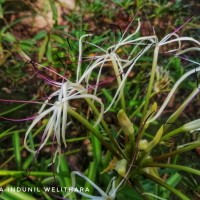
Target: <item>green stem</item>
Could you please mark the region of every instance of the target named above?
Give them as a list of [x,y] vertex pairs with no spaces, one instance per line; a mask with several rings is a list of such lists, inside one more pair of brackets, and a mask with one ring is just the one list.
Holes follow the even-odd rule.
[[78,149],[70,150],[72,151],[68,150],[65,154],[64,152],[64,155],[68,155],[77,154],[78,152],[82,152],[82,151],[79,147]]
[[103,88],[102,87],[101,91],[105,97],[108,103],[111,103],[113,99],[113,98],[110,93],[109,93],[107,89]]
[[177,112],[175,112],[170,116],[166,122],[166,124],[164,128],[165,133],[170,127],[177,119],[184,110],[191,102],[199,92],[199,88],[197,88],[193,90],[193,91],[186,99],[176,111]]
[[160,141],[165,140],[174,136],[175,135],[176,135],[184,131],[183,127],[180,127],[164,135],[161,139],[162,140]]
[[[16,128],[16,126],[14,126],[6,130],[0,134],[0,139],[6,136],[7,136],[12,132],[10,131]],[[14,132],[15,134],[15,131]]]
[[13,142],[13,148],[14,146],[13,151],[13,152],[15,156],[15,160],[17,167],[18,170],[22,169],[21,168],[21,160],[22,162],[21,155],[20,141],[20,137],[18,132],[17,131],[13,134],[12,138]]
[[94,126],[90,124],[85,118],[80,115],[75,111],[70,108],[69,107],[68,112],[69,114],[75,118],[80,122],[95,135],[100,142],[115,156],[119,159],[120,158],[122,157],[118,154],[118,153],[115,148],[105,141],[104,139],[101,135],[99,131],[93,127]]
[[191,200],[181,192],[177,190],[163,181],[151,175],[144,172],[142,173],[148,178],[152,180],[158,184],[164,187],[170,191],[172,192],[179,197],[181,198],[179,199],[186,200]]
[[1,187],[3,187],[14,181],[16,179],[13,177],[11,177],[7,179],[2,181],[1,179],[0,186]]
[[152,94],[152,90],[155,77],[156,70],[158,57],[159,50],[159,46],[157,44],[154,51],[153,63],[152,64],[151,74],[148,86],[147,93],[145,100],[144,107],[141,120],[139,132],[136,139],[136,143],[135,152],[133,158],[134,159],[135,159],[138,152],[138,146],[139,142],[141,139],[144,133],[145,129],[145,125],[144,123],[146,119],[147,111]]
[[[118,85],[119,87],[122,81],[121,80],[119,69],[117,64],[115,60],[111,54],[110,57],[112,60],[113,67],[115,74],[117,78]],[[121,90],[119,95],[121,95],[120,102],[121,100],[121,106],[124,111],[126,110],[125,101],[124,92],[125,91]]]
[[137,9],[140,9],[140,6],[142,2],[141,0],[136,0],[136,5]]
[[91,135],[92,150],[93,156],[93,160],[94,160],[96,165],[99,165],[101,161],[102,149],[102,147],[100,141],[93,135]]
[[[131,119],[132,118],[135,116],[137,116],[138,113],[140,113],[140,111],[144,105],[145,103],[145,101],[143,101],[137,108],[130,116],[129,118]],[[158,93],[155,92],[150,95],[150,99],[156,95]]]
[[13,155],[11,156],[5,161],[0,165],[0,169],[1,169],[7,165],[15,156]]
[[4,112],[0,113],[1,116],[3,116],[13,112],[27,105],[27,102],[26,104],[22,104],[13,108],[10,109]]
[[199,142],[195,144],[189,145],[180,149],[178,149],[176,150],[162,155],[153,157],[154,162],[155,161],[164,159],[175,155],[178,154],[191,150],[196,148],[200,146],[200,140]]
[[[103,118],[101,119],[101,123],[106,132],[107,133],[109,138],[111,142],[115,147],[120,154],[121,155],[125,158],[124,154],[114,138],[113,137],[110,131],[110,129],[109,129],[107,124]],[[100,114],[98,110],[95,105],[94,105],[90,99],[87,98],[85,99],[91,109],[93,110],[94,114],[98,117]]]
[[[100,165],[102,157],[101,159],[102,152],[101,149],[101,144],[99,140],[92,134],[91,137],[92,148],[93,156],[93,160],[90,164],[87,170],[87,177],[93,182],[95,182],[96,177],[97,173],[98,166]],[[93,191],[94,189],[92,185],[86,181],[84,187],[85,188],[89,188],[88,194],[93,194]],[[82,200],[86,200],[89,198],[83,197]]]
[[[25,175],[28,173],[25,171],[18,171],[4,170],[0,170],[0,176],[12,176],[21,175]],[[29,175],[32,176],[42,177],[45,176],[53,176],[53,172],[40,172],[36,171],[36,172],[31,171],[30,173],[29,171]]]
[[180,165],[171,164],[157,163],[147,163],[146,162],[145,167],[157,167],[166,168],[170,168],[184,171],[195,174],[199,176],[200,176],[200,170],[198,170],[188,167]]
[[143,110],[141,123],[143,123],[144,122],[147,111],[149,104],[150,99],[152,90],[155,77],[156,70],[157,66],[158,55],[159,51],[159,47],[157,44],[154,51],[154,54],[152,66],[150,80],[148,86],[147,93],[145,101],[144,109]]
[[[29,102],[22,104],[10,109],[5,111],[5,112],[0,113],[0,116],[3,116],[13,112],[27,105],[28,103]],[[37,96],[33,98],[30,100],[35,100],[37,97]]]
[[144,105],[145,102],[143,101],[137,108],[130,116],[130,120],[131,119],[136,116],[137,117],[136,115],[139,113],[140,113],[140,111]]

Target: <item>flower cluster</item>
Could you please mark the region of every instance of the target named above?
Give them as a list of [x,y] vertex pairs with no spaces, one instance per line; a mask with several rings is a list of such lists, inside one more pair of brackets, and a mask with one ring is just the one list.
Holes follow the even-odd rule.
[[[39,152],[45,145],[51,136],[56,140],[57,146],[56,154],[61,151],[62,144],[66,147],[66,129],[69,123],[68,116],[68,110],[71,109],[70,101],[74,99],[90,99],[94,103],[100,104],[100,113],[95,124],[96,125],[100,122],[104,113],[109,111],[112,106],[117,104],[119,99],[121,102],[121,106],[123,110],[125,106],[124,88],[128,76],[138,61],[150,50],[154,49],[154,54],[152,66],[151,75],[144,107],[148,107],[149,95],[156,85],[153,85],[156,73],[161,73],[166,79],[169,74],[164,72],[165,71],[160,72],[157,62],[159,55],[160,47],[172,43],[178,43],[177,47],[168,51],[167,53],[175,52],[176,57],[191,51],[199,51],[200,43],[195,39],[188,37],[178,37],[177,32],[181,27],[169,34],[159,41],[156,35],[137,37],[141,27],[140,19],[138,21],[138,26],[134,32],[127,36],[126,36],[128,28],[125,31],[117,43],[106,48],[101,47],[85,40],[86,37],[90,37],[92,35],[90,34],[83,35],[79,40],[79,53],[75,81],[73,82],[60,75],[62,78],[62,82],[57,82],[46,77],[34,66],[37,73],[41,79],[45,80],[45,82],[56,87],[58,89],[48,96],[42,104],[41,108],[33,120],[25,135],[24,144],[27,149],[28,150],[33,153]],[[99,85],[101,85],[101,80],[103,68],[107,63],[111,64],[115,77],[111,77],[117,81],[117,87],[113,94],[112,100],[109,105],[105,108],[101,100],[104,97],[98,94]],[[170,91],[167,97],[154,116],[151,116],[146,122],[147,124],[153,122],[161,115],[180,84],[191,75],[200,71],[200,66],[187,72],[179,78]],[[28,136],[37,123],[48,116],[49,118],[42,136],[41,143],[37,151],[30,148],[28,144]],[[92,61],[83,69],[82,65],[83,61],[83,43],[87,43],[91,48],[97,48],[100,53],[97,55],[87,56],[88,59]],[[193,98],[200,92],[197,88],[190,96],[189,96],[184,104],[180,109],[184,109]],[[184,49],[182,49],[182,42],[184,41],[192,42],[197,46]],[[96,82],[92,85],[90,81],[94,71],[98,71]],[[126,47],[129,47],[129,51],[128,56],[124,57],[124,55],[119,52],[125,51]],[[46,66],[45,70],[49,70]],[[156,91],[159,90],[157,86]],[[160,80],[157,75],[158,81]]]

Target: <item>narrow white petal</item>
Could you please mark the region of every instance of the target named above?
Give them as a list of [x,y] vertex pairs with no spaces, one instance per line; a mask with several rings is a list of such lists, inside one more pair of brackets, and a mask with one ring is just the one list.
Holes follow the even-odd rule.
[[27,142],[27,138],[30,132],[37,123],[45,116],[51,112],[54,108],[52,107],[50,108],[39,115],[34,119],[32,123],[29,127],[25,135],[24,141],[24,145],[27,150],[33,153],[36,153],[36,151],[34,151],[28,147]]
[[72,181],[72,185],[75,186],[76,184],[75,175],[77,175],[81,177],[87,181],[85,182],[89,182],[101,195],[101,196],[105,198],[105,197],[108,198],[109,196],[100,188],[93,182],[83,174],[77,171],[72,171],[71,174]]

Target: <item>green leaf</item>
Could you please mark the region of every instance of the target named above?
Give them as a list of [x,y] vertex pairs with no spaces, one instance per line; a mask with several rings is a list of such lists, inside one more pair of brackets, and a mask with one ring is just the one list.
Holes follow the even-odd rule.
[[30,51],[31,51],[35,44],[35,42],[34,41],[29,39],[30,40],[26,39],[28,40],[21,40],[20,43],[20,47],[23,51],[27,51],[25,50]]
[[12,137],[14,150],[15,159],[18,170],[19,169],[21,168],[21,157],[20,142],[20,137],[18,132],[16,131],[13,135]]
[[122,188],[117,195],[118,199],[125,199],[129,200],[127,199],[140,200],[144,200],[144,198],[134,189],[136,188],[132,188],[127,186],[126,187],[122,187]]
[[0,18],[3,18],[3,9],[1,3],[0,6]]
[[163,125],[162,125],[157,132],[155,136],[151,142],[149,142],[148,148],[144,151],[148,152],[151,151],[160,141],[163,134]]
[[[171,186],[174,187],[176,187],[179,182],[181,181],[182,177],[179,173],[176,173],[174,174],[167,179],[166,183]],[[165,188],[161,187],[160,190],[160,196],[161,196],[165,198],[169,198],[170,194],[170,191]]]
[[12,43],[16,41],[16,39],[14,35],[8,32],[4,34],[3,35],[3,39],[8,42],[11,42]]
[[44,38],[47,34],[47,32],[45,31],[41,31],[35,35],[34,39],[39,40]]
[[6,200],[26,200],[24,199],[31,200],[36,200],[35,198],[28,194],[23,192],[17,192],[16,190],[11,192],[10,190],[9,192],[9,187],[10,189],[15,187],[9,186],[7,187],[6,188],[1,195],[0,194],[1,199]]
[[49,0],[49,1],[53,15],[53,18],[55,21],[57,25],[58,19],[58,15],[57,8],[55,4],[55,1],[53,0]]
[[40,63],[42,59],[43,58],[46,51],[48,39],[48,36],[46,36],[42,42],[38,52],[38,57]]
[[52,48],[50,39],[49,39],[47,44],[47,48],[46,55],[49,62],[53,62],[52,53]]
[[[57,173],[58,177],[60,184],[61,187],[70,187],[72,186],[72,182],[71,180],[69,167],[65,156],[63,153],[62,155],[58,155],[58,160],[59,160],[57,164],[57,165],[59,168],[59,172],[58,175]],[[69,196],[70,199],[75,199],[75,193],[70,193]],[[65,195],[64,191],[63,194],[64,195]]]
[[64,38],[58,35],[52,34],[51,37],[55,42],[61,44],[65,43],[65,42]]

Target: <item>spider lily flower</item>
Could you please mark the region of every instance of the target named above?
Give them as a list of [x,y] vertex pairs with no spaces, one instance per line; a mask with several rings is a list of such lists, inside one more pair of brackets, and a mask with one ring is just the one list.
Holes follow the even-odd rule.
[[[24,143],[25,148],[32,153],[38,153],[44,146],[47,142],[50,137],[53,136],[57,143],[57,148],[54,156],[53,163],[58,153],[61,153],[61,148],[64,143],[65,148],[66,146],[65,135],[66,129],[69,123],[68,121],[68,117],[67,113],[69,108],[71,108],[70,103],[69,105],[70,100],[79,99],[90,99],[100,104],[100,113],[98,118],[93,126],[97,126],[101,120],[104,112],[104,106],[101,99],[92,94],[88,94],[89,87],[85,88],[79,83],[73,83],[61,75],[48,68],[43,66],[43,68],[59,75],[63,80],[62,82],[58,82],[51,79],[42,74],[40,70],[37,69],[36,65],[40,65],[34,62],[29,61],[32,65],[38,76],[42,79],[48,84],[56,87],[57,91],[53,92],[52,94],[48,96],[44,102],[34,101],[8,100],[0,99],[0,101],[7,102],[18,102],[27,103],[42,104],[42,105],[36,116],[29,117],[24,119],[12,119],[1,117],[0,118],[7,120],[14,121],[22,121],[33,120],[31,124],[25,134]],[[43,133],[40,146],[36,151],[30,148],[28,144],[28,137],[30,133],[37,123],[48,116],[50,115]],[[24,56],[23,59],[27,59]]]
[[[55,86],[58,89],[49,96],[48,97],[41,107],[36,117],[35,115],[32,123],[25,134],[24,145],[30,152],[34,153],[38,152],[43,148],[47,141],[48,141],[49,137],[53,135],[57,142],[57,149],[55,155],[56,158],[56,154],[61,151],[62,142],[66,148],[65,133],[68,123],[67,115],[67,111],[70,107],[69,101],[75,99],[83,99],[87,98],[95,101],[100,104],[101,108],[100,110],[100,114],[95,124],[95,127],[99,123],[102,117],[104,110],[104,106],[100,98],[99,98],[94,95],[87,93],[89,88],[84,88],[81,84],[77,83],[73,83],[61,75],[48,68],[43,66],[47,70],[51,71],[62,78],[62,82],[58,82],[51,79],[42,74],[40,70],[35,65],[41,65],[32,61],[29,61],[32,66],[39,77],[44,80],[47,84]],[[27,141],[28,136],[37,123],[50,114],[52,113],[50,117],[44,130],[40,146],[38,150],[36,151],[32,149],[28,146]],[[45,111],[45,109],[48,105],[48,107]],[[54,101],[54,103],[51,102]]]
[[[114,72],[116,76],[118,87],[110,104],[105,111],[106,113],[112,106],[115,103],[120,99],[123,93],[125,82],[129,74],[134,67],[136,63],[148,50],[157,46],[159,52],[159,47],[166,45],[170,43],[178,43],[178,47],[174,49],[169,50],[168,52],[178,52],[177,54],[179,55],[190,50],[198,50],[197,47],[190,48],[185,50],[181,50],[181,41],[189,41],[193,42],[198,45],[200,45],[198,41],[192,38],[188,37],[180,37],[176,34],[190,19],[187,22],[173,32],[167,35],[162,39],[159,42],[158,39],[155,35],[142,37],[134,38],[139,31],[141,26],[139,19],[137,28],[134,33],[130,34],[129,36],[125,37],[127,30],[124,33],[118,43],[111,46],[106,49],[106,50],[96,45],[89,42],[84,42],[98,48],[103,54],[92,58],[96,61],[91,63],[83,73],[82,76],[80,72],[81,70],[81,62],[79,62],[77,80],[80,84],[84,80],[88,84],[92,72],[95,69],[99,68],[97,79],[94,90],[95,95],[99,85],[99,84],[103,66],[106,64],[104,63],[112,62]],[[119,49],[123,48],[128,45],[133,45],[132,51],[129,54],[127,59],[122,58],[118,52]],[[79,44],[79,61],[81,61],[82,51],[82,38],[92,35],[88,34],[81,37]],[[140,52],[137,51],[140,46]],[[143,47],[141,50],[141,45]],[[176,37],[174,38],[171,37]]]
[[[100,121],[102,117],[104,110],[104,106],[100,99],[97,97],[93,95],[89,94],[87,94],[87,89],[83,88],[84,87],[79,84],[70,82],[71,81],[66,81],[61,84],[59,83],[60,88],[55,92],[51,94],[48,98],[43,104],[37,115],[28,129],[25,135],[24,144],[27,149],[28,150],[33,153],[34,153],[38,152],[30,148],[27,143],[28,136],[33,128],[35,127],[35,125],[45,117],[51,113],[52,113],[44,130],[40,147],[39,147],[38,151],[40,151],[44,146],[52,134],[54,136],[57,142],[57,148],[56,153],[61,151],[62,142],[63,142],[64,146],[66,147],[65,137],[65,133],[67,126],[67,111],[70,106],[69,101],[75,99],[83,99],[88,98],[93,100],[97,102],[101,105],[101,110],[99,118],[97,120],[95,125],[97,125]],[[45,108],[49,103],[49,102],[52,98],[56,99],[55,101],[50,107],[45,110]]]
[[[158,41],[158,45],[159,47],[170,43],[178,42],[178,48],[173,49],[168,51],[168,53],[173,52],[180,50],[181,46],[181,41],[191,41],[195,43],[199,46],[200,46],[200,42],[199,42],[191,37],[179,37],[176,33],[192,19],[193,18],[189,18],[187,21],[173,32],[167,35],[159,42]],[[178,53],[179,55],[185,52],[193,50],[197,50],[199,48],[195,47],[190,47],[192,48],[188,48],[184,50],[182,50],[179,52]],[[169,40],[173,35],[176,39],[173,39]]]
[[[120,92],[122,89],[123,91],[124,84],[128,76],[128,75],[139,58],[155,44],[158,47],[171,43],[176,42],[178,42],[178,48],[173,49],[168,51],[168,52],[172,52],[180,50],[181,46],[181,41],[191,41],[200,46],[200,42],[192,38],[188,37],[180,37],[175,33],[179,30],[178,28],[175,32],[171,33],[166,36],[159,42],[158,41],[156,36],[143,37],[135,39],[136,40],[129,41],[130,43],[135,42],[137,41],[139,46],[141,41],[149,41],[149,43],[145,48],[141,50],[137,56],[131,60],[131,66],[130,63],[126,63],[129,65],[130,65],[124,76],[123,75],[122,80],[114,97],[113,100],[110,105],[106,110],[105,112],[109,110],[116,98]],[[168,98],[167,98],[165,103],[167,104],[171,97],[174,92],[180,83],[188,76],[193,73],[198,71],[200,69],[198,68],[196,69],[191,71],[187,73],[181,78],[177,82],[174,86],[174,87],[170,93]],[[190,48],[178,52],[177,55],[180,55],[188,51],[194,50],[198,50],[198,52],[200,48],[196,47],[192,47],[194,48]],[[159,112],[157,115],[157,116],[150,120],[152,121],[156,119],[160,114]],[[123,45],[127,44],[126,38],[122,43]],[[177,37],[174,39],[168,40],[173,36]],[[164,103],[163,106],[160,110],[162,113],[162,108],[166,106]],[[126,65],[122,67],[120,67],[124,69],[126,66]]]
[[[117,80],[118,86],[117,91],[116,91],[112,101],[105,111],[106,112],[110,109],[113,104],[119,100],[122,95],[125,82],[130,72],[133,68],[135,64],[139,59],[141,57],[150,49],[153,44],[157,43],[157,37],[155,36],[141,37],[134,39],[133,37],[139,32],[141,25],[139,19],[138,21],[138,26],[134,33],[126,37],[125,36],[127,29],[124,33],[118,43],[107,48],[106,50],[99,46],[85,41],[84,42],[90,45],[98,48],[103,54],[101,55],[90,58],[94,60],[81,75],[81,71],[82,49],[82,41],[84,37],[90,36],[90,34],[85,35],[80,38],[79,43],[79,63],[77,72],[77,82],[82,83],[84,80],[89,86],[89,82],[92,71],[95,69],[99,68],[99,70],[96,82],[94,89],[94,94],[96,94],[97,89],[99,85],[101,73],[102,73],[102,69],[105,64],[105,63],[109,63],[112,62],[114,72]],[[123,48],[128,45],[134,45],[134,47],[130,53],[127,59],[121,58],[119,53],[118,52],[119,48]],[[141,48],[138,54],[138,47],[139,47],[142,46],[142,51]]]
[[120,183],[117,186],[117,181],[116,177],[113,177],[107,187],[106,192],[105,192],[98,186],[83,174],[77,171],[74,171],[72,172],[71,173],[72,184],[75,188],[76,182],[75,175],[79,176],[86,180],[88,182],[99,192],[100,196],[95,196],[90,194],[84,193],[86,192],[79,191],[74,190],[74,192],[76,192],[82,196],[87,198],[91,200],[114,200],[119,189],[122,185],[123,184],[125,179],[122,179]]
[[[176,34],[174,33],[170,33],[172,34],[169,34],[162,39],[158,44],[159,47],[164,45],[176,42],[178,42],[178,48],[173,49],[168,51],[168,53],[175,52],[175,51],[178,52],[178,55],[182,54],[188,51],[195,50],[199,49],[196,47],[189,48],[184,50],[182,50],[179,52],[177,51],[181,49],[181,41],[189,41],[193,42],[199,46],[200,46],[200,42],[190,37],[180,37]],[[167,40],[171,37],[174,36],[177,38],[175,39]]]

